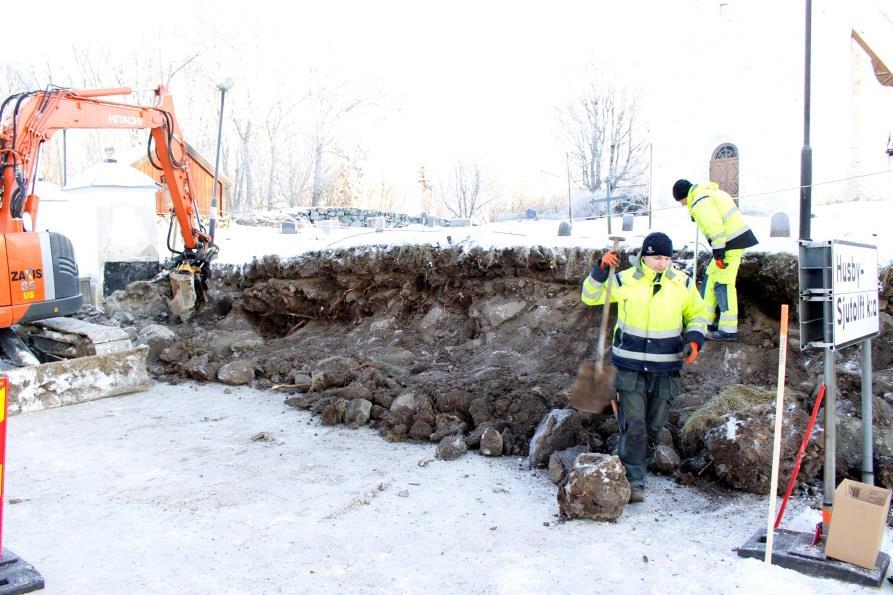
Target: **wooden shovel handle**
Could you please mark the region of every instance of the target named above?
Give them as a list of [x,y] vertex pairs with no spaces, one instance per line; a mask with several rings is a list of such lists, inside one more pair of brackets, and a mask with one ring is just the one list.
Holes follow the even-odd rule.
[[[596,369],[599,371],[603,369],[603,362],[605,351],[605,344],[609,314],[611,293],[615,271],[615,267],[611,266],[606,284],[605,302],[603,307],[597,349]],[[613,238],[613,251],[617,251],[619,247],[619,238]]]

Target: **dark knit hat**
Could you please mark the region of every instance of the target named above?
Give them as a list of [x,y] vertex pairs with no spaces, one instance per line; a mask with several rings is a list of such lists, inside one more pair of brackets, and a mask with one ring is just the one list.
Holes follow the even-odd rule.
[[689,192],[693,184],[689,181],[685,179],[679,179],[674,183],[672,192],[673,194],[674,200],[681,200],[687,198]]
[[673,256],[672,240],[665,234],[660,232],[655,232],[648,235],[643,241],[641,253],[642,256]]

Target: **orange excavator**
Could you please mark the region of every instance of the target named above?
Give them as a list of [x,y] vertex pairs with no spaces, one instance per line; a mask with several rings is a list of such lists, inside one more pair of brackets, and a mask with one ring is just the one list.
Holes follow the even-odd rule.
[[[36,231],[40,198],[34,193],[42,146],[58,131],[64,129],[149,129],[148,151],[150,162],[163,173],[183,242],[183,250],[173,249],[169,232],[168,247],[173,254],[168,262],[175,301],[179,300],[178,311],[187,311],[202,300],[210,273],[210,265],[217,252],[212,233],[208,234],[195,204],[195,187],[191,178],[187,148],[177,121],[171,96],[165,87],[158,86],[152,105],[138,105],[107,99],[133,93],[129,87],[85,90],[55,88],[12,95],[0,105],[0,345],[7,354],[21,353],[21,345],[8,329],[13,326],[68,315],[78,310],[82,304],[76,259],[71,242],[60,233]],[[19,365],[36,363],[25,355],[25,362],[11,357]]]

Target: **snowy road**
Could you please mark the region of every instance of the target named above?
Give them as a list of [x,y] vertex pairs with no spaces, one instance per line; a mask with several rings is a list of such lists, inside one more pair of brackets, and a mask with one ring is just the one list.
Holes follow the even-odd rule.
[[[4,543],[43,574],[49,593],[435,593],[815,593],[877,592],[832,580],[817,579],[738,557],[733,551],[766,521],[766,499],[743,495],[731,504],[650,475],[647,503],[628,508],[616,524],[557,520],[556,488],[543,471],[531,472],[519,458],[486,459],[473,452],[453,463],[434,460],[434,445],[388,444],[372,430],[322,427],[309,413],[282,405],[282,395],[219,385],[156,385],[148,392],[12,417],[9,426]],[[889,533],[883,549],[890,551]]]

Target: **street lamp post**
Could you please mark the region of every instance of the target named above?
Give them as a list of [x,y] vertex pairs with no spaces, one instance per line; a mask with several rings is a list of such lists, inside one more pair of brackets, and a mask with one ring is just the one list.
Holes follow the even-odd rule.
[[228,78],[218,84],[217,87],[220,91],[220,108],[217,143],[214,174],[211,197],[209,227],[209,233],[212,244],[214,239],[218,214],[217,211],[217,200],[220,152],[221,148],[223,119],[225,94],[234,84],[233,78]]
[[572,205],[571,182],[571,176],[569,160],[569,154],[570,153],[566,152],[567,179],[568,189],[568,206],[569,222],[572,226],[573,219],[572,212]]
[[652,190],[653,176],[653,142],[648,142],[649,154],[649,176],[648,199],[648,227],[650,231],[652,228],[653,200]]

